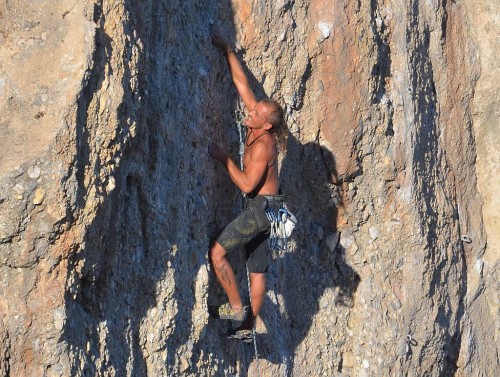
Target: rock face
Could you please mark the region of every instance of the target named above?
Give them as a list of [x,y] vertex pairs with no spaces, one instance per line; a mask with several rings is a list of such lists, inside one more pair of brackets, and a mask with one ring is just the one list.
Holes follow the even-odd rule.
[[[233,375],[354,376],[492,376],[499,365],[499,227],[498,196],[500,159],[498,122],[500,110],[497,86],[500,6],[497,1],[296,0],[166,1],[21,1],[0,3],[0,285],[0,376],[229,376]],[[257,324],[258,362],[252,347],[224,337],[227,326],[208,317],[207,304],[225,301],[207,261],[208,242],[241,208],[241,199],[224,170],[208,157],[207,146],[212,139],[225,144],[238,155],[237,98],[222,57],[209,42],[212,27],[220,28],[236,47],[259,97],[270,96],[284,104],[289,131],[287,148],[280,161],[281,185],[299,221],[289,252],[272,252],[266,300]],[[243,261],[233,256],[242,290],[247,289]]]

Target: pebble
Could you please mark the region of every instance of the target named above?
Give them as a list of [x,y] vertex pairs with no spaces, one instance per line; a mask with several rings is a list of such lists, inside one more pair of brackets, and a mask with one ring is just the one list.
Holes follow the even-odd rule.
[[342,358],[343,362],[343,367],[348,368],[353,368],[355,364],[355,359],[354,355],[350,352],[345,352],[347,353],[344,353]]
[[388,166],[392,166],[394,163],[393,159],[388,155],[385,155],[383,159],[383,161],[384,165]]
[[483,269],[484,263],[485,262],[481,259],[478,259],[476,262],[474,268],[475,266],[476,271],[480,274],[481,274]]
[[320,29],[322,37],[322,40],[329,38],[330,34],[331,26],[327,23],[323,21],[322,21],[318,23],[318,28]]
[[347,253],[350,255],[355,255],[359,249],[356,243],[352,243],[347,249]]
[[379,232],[377,228],[373,226],[369,228],[369,233],[372,240],[376,240],[379,236]]
[[61,330],[64,326],[66,314],[65,313],[65,309],[62,307],[58,307],[54,312],[53,317],[54,321],[54,325],[56,329]]
[[51,365],[49,370],[50,375],[55,376],[59,376],[63,375],[64,369],[65,369],[63,364],[59,363],[56,364],[52,365]]
[[55,310],[54,311],[54,321],[59,321],[66,318],[66,310],[61,306]]
[[41,171],[39,167],[35,165],[30,167],[27,172],[29,177],[32,179],[38,179],[40,175]]
[[11,172],[13,173],[11,173],[14,178],[16,178],[20,176],[24,173],[24,169],[21,167],[17,167]]
[[26,187],[21,183],[17,183],[12,189],[15,194],[22,195],[26,191]]
[[181,363],[181,369],[180,367],[181,372],[183,372],[187,371],[190,367],[189,361],[185,358],[182,358]]
[[[37,257],[41,257],[45,255],[48,250],[49,246],[48,242],[46,239],[42,238],[36,242],[35,253],[35,254]],[[46,233],[48,233],[48,231],[46,229],[42,230]],[[49,230],[50,232],[50,227]]]
[[328,236],[327,235],[326,242],[327,246],[330,251],[331,252],[333,252],[335,250],[338,243],[340,234],[338,233],[333,233]]
[[34,205],[38,205],[42,204],[45,198],[46,193],[44,189],[42,188],[38,188],[35,192],[33,203]]
[[207,70],[203,67],[199,67],[198,70],[199,75],[203,77],[209,76],[208,75],[208,74]]
[[116,186],[114,177],[110,177],[107,185],[106,188],[107,193],[109,193],[114,190],[114,189]]
[[327,335],[323,333],[321,334],[320,335],[318,341],[320,345],[324,345],[325,346],[329,344],[329,341],[327,336],[325,336]]
[[340,242],[341,246],[345,249],[349,248],[350,245],[353,244],[354,241],[352,235],[348,233],[344,232],[341,233]]

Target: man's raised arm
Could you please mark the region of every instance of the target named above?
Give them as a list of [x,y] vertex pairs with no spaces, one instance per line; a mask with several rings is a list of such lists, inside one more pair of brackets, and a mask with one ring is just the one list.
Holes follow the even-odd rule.
[[239,60],[234,52],[221,35],[217,33],[212,33],[212,43],[217,47],[223,51],[230,71],[233,82],[248,111],[252,111],[257,103],[256,97],[250,87],[247,76],[246,76]]

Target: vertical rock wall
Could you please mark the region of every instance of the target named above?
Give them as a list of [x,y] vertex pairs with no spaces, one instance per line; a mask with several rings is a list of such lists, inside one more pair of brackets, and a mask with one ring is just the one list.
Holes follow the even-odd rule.
[[[358,376],[413,375],[449,376],[492,375],[498,362],[498,256],[496,236],[495,181],[498,99],[494,84],[494,51],[498,51],[498,7],[494,1],[410,1],[380,0],[292,1],[230,0],[218,2],[186,1],[64,1],[57,5],[43,0],[1,3],[0,122],[0,296],[0,375],[13,376],[110,376],[231,375]],[[206,252],[210,238],[239,210],[242,201],[222,168],[207,156],[207,144],[216,139],[238,153],[238,133],[235,125],[236,97],[222,56],[211,45],[209,35],[213,26],[222,30],[236,47],[259,97],[269,95],[284,104],[289,132],[287,149],[280,160],[281,184],[300,221],[289,252],[272,252],[267,297],[257,325],[258,362],[253,361],[253,348],[221,336],[228,328],[207,316],[207,303],[222,303],[224,299],[209,269]],[[234,257],[243,292],[246,287],[243,261]]]

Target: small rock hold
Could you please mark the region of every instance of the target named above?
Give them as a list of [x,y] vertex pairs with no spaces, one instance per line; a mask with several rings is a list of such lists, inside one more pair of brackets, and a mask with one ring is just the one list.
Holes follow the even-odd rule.
[[190,364],[188,360],[186,358],[182,358],[181,365],[181,372],[185,372],[190,368]]
[[35,166],[30,167],[27,172],[29,177],[32,179],[38,179],[40,175],[41,171],[39,167],[35,165]]
[[15,179],[16,178],[20,176],[24,173],[24,169],[21,167],[17,167],[12,171],[12,175]]
[[343,364],[342,362],[343,367],[348,368],[353,368],[355,364],[355,358],[353,354],[349,352],[345,352],[347,353],[344,353],[342,358]]
[[331,26],[327,23],[323,21],[322,21],[318,23],[318,28],[320,29],[322,37],[322,40],[329,38],[330,34]]
[[44,189],[42,188],[38,188],[35,192],[33,203],[34,205],[38,205],[42,204],[45,198],[46,193]]
[[484,262],[482,259],[478,259],[475,264],[475,268],[478,273],[481,274],[483,270]]
[[208,74],[207,70],[203,67],[199,67],[198,70],[199,75],[203,77],[206,77]]
[[153,343],[155,338],[155,335],[152,333],[148,333],[147,339],[149,343]]
[[106,187],[107,194],[108,193],[109,193],[115,189],[116,185],[114,177],[110,177],[110,178]]
[[329,344],[329,341],[327,336],[325,336],[327,335],[323,333],[321,334],[320,335],[318,341],[320,345],[324,345],[325,346]]
[[339,241],[340,234],[336,232],[329,235],[326,239],[326,243],[330,252],[333,252],[336,248]]
[[26,187],[22,184],[21,183],[17,183],[12,189],[15,194],[20,195],[24,194],[26,190]]
[[379,232],[377,228],[373,226],[369,228],[370,238],[371,236],[372,240],[376,240],[379,236]]
[[54,309],[53,317],[55,321],[60,320],[64,320],[66,317],[66,313],[64,307],[58,307],[55,311]]

